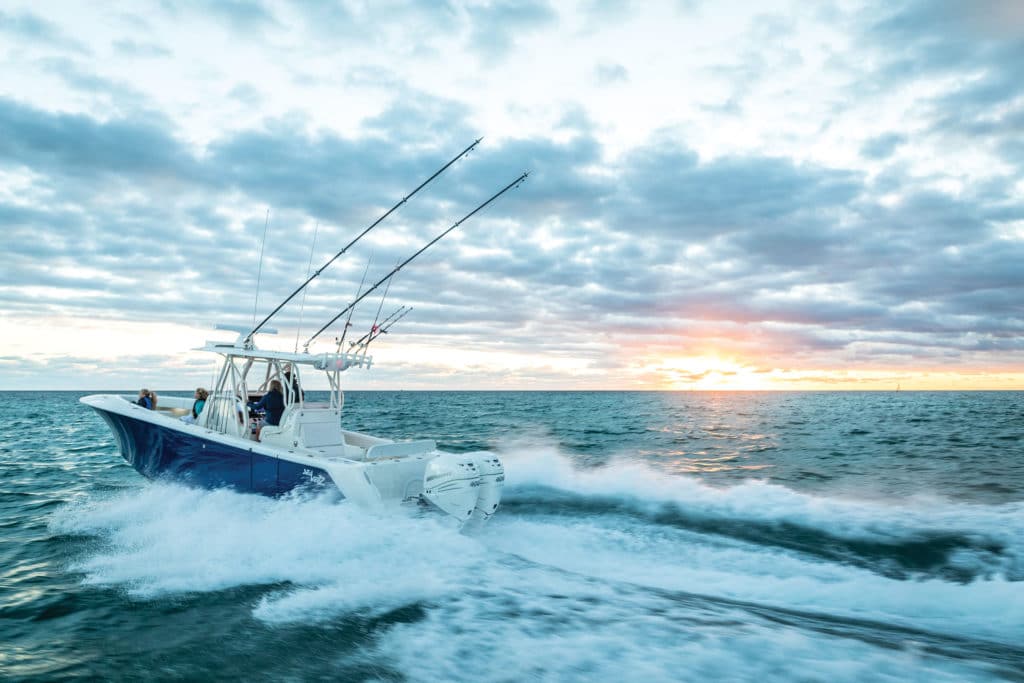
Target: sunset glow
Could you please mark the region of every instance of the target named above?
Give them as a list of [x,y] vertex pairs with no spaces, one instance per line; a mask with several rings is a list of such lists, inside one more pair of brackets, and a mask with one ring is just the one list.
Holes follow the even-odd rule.
[[821,391],[854,390],[886,391],[901,390],[998,390],[1017,389],[1024,384],[1024,372],[1008,369],[983,368],[953,372],[939,368],[903,369],[867,368],[847,369],[817,368],[811,369],[764,367],[734,359],[724,359],[713,356],[667,358],[645,365],[639,373],[642,378],[663,377],[662,383],[654,388],[673,390],[750,391],[801,390]]

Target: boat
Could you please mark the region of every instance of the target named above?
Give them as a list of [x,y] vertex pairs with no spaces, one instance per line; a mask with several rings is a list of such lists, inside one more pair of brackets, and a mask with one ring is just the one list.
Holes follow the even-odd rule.
[[[495,199],[526,179],[525,172],[367,289],[307,341],[302,350],[282,351],[258,348],[257,335],[277,334],[265,323],[339,256],[413,195],[407,196],[345,247],[256,326],[221,325],[217,328],[237,333],[235,340],[209,341],[197,350],[223,356],[219,375],[199,415],[192,420],[193,398],[160,397],[154,410],[138,403],[131,395],[99,394],[82,397],[80,401],[97,412],[113,433],[122,457],[138,472],[149,479],[169,479],[204,488],[225,488],[277,497],[298,489],[334,489],[339,497],[370,508],[404,503],[436,511],[461,528],[483,523],[497,511],[504,483],[504,467],[499,457],[489,452],[456,454],[439,451],[434,440],[398,441],[343,428],[345,399],[341,379],[343,372],[374,365],[368,346],[410,310],[374,323],[369,333],[343,350],[347,322],[334,350],[312,353],[309,346],[322,332],[360,302],[430,246]],[[284,407],[277,425],[260,423],[266,418],[253,406],[270,391],[280,392]],[[319,371],[325,374],[329,388],[326,400],[307,400],[303,382]],[[442,171],[478,144],[480,139],[443,167]]]
[[[194,423],[180,420],[191,412],[194,399],[160,396],[155,410],[139,405],[131,395],[90,395],[79,399],[98,413],[111,429],[123,458],[140,473],[150,479],[168,478],[205,488],[221,488],[277,496],[301,487],[317,490],[331,485],[344,497],[364,506],[376,506],[388,501],[425,503],[463,522],[486,520],[497,510],[505,475],[500,458],[490,453],[456,454],[439,452],[433,440],[399,442],[342,428],[344,397],[339,376],[346,370],[371,367],[373,358],[363,353],[293,353],[262,350],[246,343],[242,332],[234,342],[209,342],[199,350],[221,354],[224,359],[217,385]],[[248,407],[265,394],[273,380],[281,381],[286,406],[278,426],[263,426],[257,440],[257,414]],[[309,372],[324,371],[330,384],[327,401],[307,401],[301,386]]]

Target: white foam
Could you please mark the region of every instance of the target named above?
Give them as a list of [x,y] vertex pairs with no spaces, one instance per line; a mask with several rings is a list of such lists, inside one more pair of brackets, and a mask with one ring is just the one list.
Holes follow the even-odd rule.
[[485,531],[485,542],[497,550],[514,554],[544,566],[557,567],[589,577],[828,616],[863,619],[942,634],[986,638],[1014,645],[1024,640],[1024,602],[1022,584],[997,579],[961,584],[937,580],[913,581],[894,580],[863,569],[817,560],[789,551],[739,542],[708,541],[697,534],[676,529],[608,519],[570,522],[560,518],[525,520],[496,517]]
[[790,681],[794,680],[951,681],[988,680],[991,676],[983,665],[925,656],[913,642],[894,643],[894,648],[880,648],[858,640],[777,626],[733,608],[703,608],[647,592],[556,574],[538,567],[503,571],[493,563],[486,578],[493,591],[487,595],[454,595],[430,611],[422,621],[396,625],[381,638],[373,655],[391,663],[413,681],[463,680],[652,681]]
[[[954,533],[985,541],[993,541],[1006,548],[1003,556],[984,558],[994,573],[1010,579],[1024,578],[1024,502],[989,505],[958,503],[934,497],[914,497],[887,504],[883,502],[819,497],[756,479],[727,487],[713,487],[692,476],[662,474],[641,463],[619,460],[602,467],[583,469],[576,467],[552,445],[537,441],[530,443],[513,443],[500,450],[506,466],[506,486],[513,497],[518,486],[546,486],[593,498],[612,499],[632,505],[638,511],[656,513],[667,505],[694,518],[746,521],[769,524],[789,523],[823,532],[838,538],[897,544],[910,540],[919,540],[935,533]],[[978,559],[962,554],[957,560],[966,566]]]
[[447,589],[448,583],[459,576],[441,571],[452,556],[468,563],[482,556],[479,544],[430,519],[418,519],[399,511],[383,516],[325,498],[277,500],[227,491],[202,491],[169,484],[150,484],[140,491],[66,508],[55,516],[51,525],[61,532],[99,535],[106,546],[74,566],[90,584],[124,586],[133,597],[148,598],[171,593],[205,592],[238,586],[291,582],[295,587],[266,596],[256,609],[257,617],[270,621],[318,618],[363,607],[379,609],[427,598]]
[[[937,581],[903,582],[791,552],[611,514],[576,518],[500,512],[477,537],[462,536],[435,519],[404,513],[370,513],[325,497],[275,499],[149,483],[139,490],[95,498],[61,509],[51,520],[56,531],[97,536],[96,546],[74,565],[90,584],[119,587],[138,600],[248,586],[272,586],[250,606],[255,618],[271,624],[308,623],[353,613],[375,615],[414,603],[424,605],[423,619],[388,627],[364,656],[393,663],[408,679],[419,680],[484,679],[765,680],[792,680],[808,674],[840,680],[968,680],[987,676],[983,664],[953,661],[922,654],[909,642],[890,649],[801,628],[772,625],[756,611],[715,599],[722,598],[833,616],[852,616],[1017,644],[1022,636],[1020,585],[997,579],[962,585]],[[743,488],[789,502],[773,512],[758,511],[759,500],[686,482],[677,486],[653,473],[628,467],[579,473],[560,460],[519,463],[514,457],[509,470],[512,487],[552,481],[577,494],[639,498],[649,482],[656,501],[681,501],[683,492],[696,491],[712,503],[710,510],[776,520],[780,511],[828,526],[828,502],[767,487]],[[885,523],[880,509],[849,503],[868,517]],[[713,598],[690,601],[685,593]]]

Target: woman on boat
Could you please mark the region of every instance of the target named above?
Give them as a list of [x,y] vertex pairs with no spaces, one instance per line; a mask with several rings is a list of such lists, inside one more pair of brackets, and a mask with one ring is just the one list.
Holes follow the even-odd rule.
[[144,388],[140,390],[136,404],[148,409],[154,409],[154,406],[150,390]]
[[192,407],[192,412],[191,412],[193,420],[197,419],[199,415],[202,411],[205,405],[206,400],[208,397],[208,391],[201,387],[196,389],[194,396],[195,400]]
[[255,410],[265,410],[265,416],[262,424],[258,427],[256,435],[258,440],[262,426],[267,425],[275,426],[279,425],[285,406],[283,391],[283,386],[279,380],[271,380],[268,392],[257,402],[249,403],[249,407]]
[[190,413],[180,418],[183,423],[194,424],[198,418],[204,407],[209,394],[205,389],[200,387],[195,390],[194,395],[194,402]]

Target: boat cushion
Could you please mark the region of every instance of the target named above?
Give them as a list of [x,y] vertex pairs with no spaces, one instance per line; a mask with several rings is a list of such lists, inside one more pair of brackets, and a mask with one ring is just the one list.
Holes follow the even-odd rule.
[[302,424],[302,442],[307,447],[316,447],[340,444],[344,443],[339,425],[321,422],[322,423],[306,423]]

